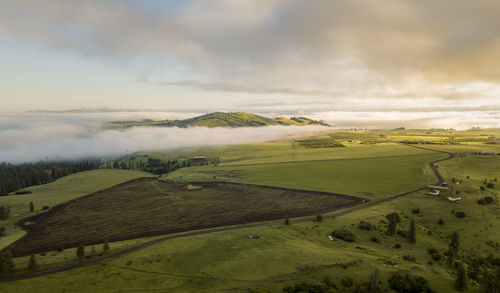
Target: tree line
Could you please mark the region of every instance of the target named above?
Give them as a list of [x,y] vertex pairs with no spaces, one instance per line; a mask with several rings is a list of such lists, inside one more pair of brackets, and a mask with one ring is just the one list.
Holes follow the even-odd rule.
[[51,182],[59,178],[73,173],[95,169],[99,167],[98,163],[90,161],[83,161],[79,162],[43,162],[29,163],[15,164],[4,162],[0,162],[0,195],[6,195],[11,192],[28,187],[47,183]]

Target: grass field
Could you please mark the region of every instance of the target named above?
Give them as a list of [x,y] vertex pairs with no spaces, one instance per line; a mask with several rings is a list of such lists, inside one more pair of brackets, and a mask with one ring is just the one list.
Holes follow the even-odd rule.
[[411,190],[436,182],[436,179],[428,165],[429,162],[447,156],[439,153],[428,152],[424,154],[391,157],[355,159],[349,159],[279,163],[254,164],[227,166],[207,166],[186,168],[167,174],[166,178],[178,181],[203,181],[222,180],[283,187],[341,193],[367,197],[371,199],[379,199]]
[[18,256],[52,250],[60,246],[67,247],[74,247],[80,244],[91,244],[102,243],[106,240],[114,241],[221,226],[240,224],[329,212],[336,209],[361,203],[362,199],[353,197],[303,191],[226,183],[217,183],[199,184],[197,189],[190,184],[161,182],[155,179],[144,178],[131,181],[93,194],[53,208],[51,211],[26,219],[28,234],[13,244],[10,248],[13,253]]
[[[0,284],[0,292],[19,292],[26,291],[51,292],[246,292],[250,289],[260,289],[266,292],[281,292],[285,285],[304,282],[321,282],[324,277],[330,277],[343,292],[352,292],[352,288],[344,288],[339,280],[348,275],[358,283],[367,282],[370,274],[377,270],[384,286],[391,273],[400,272],[426,277],[435,292],[454,292],[455,269],[446,265],[446,260],[433,261],[426,250],[434,247],[443,257],[448,247],[449,237],[456,230],[460,236],[459,261],[466,264],[472,257],[500,257],[500,210],[499,201],[500,185],[493,178],[500,178],[500,156],[471,155],[484,150],[496,150],[497,146],[476,141],[460,145],[421,145],[425,147],[460,154],[453,159],[437,163],[439,172],[450,182],[455,178],[454,189],[463,198],[463,202],[453,203],[443,198],[426,195],[423,191],[334,218],[326,218],[321,222],[305,222],[288,225],[266,226],[214,233],[169,240],[129,254],[97,264],[47,276]],[[208,180],[230,180],[313,190],[335,191],[368,196],[374,199],[404,191],[436,181],[427,162],[447,156],[392,143],[360,144],[362,140],[393,140],[432,136],[438,141],[450,135],[464,139],[478,140],[492,131],[476,132],[436,132],[426,135],[425,131],[404,130],[400,131],[347,132],[345,137],[334,137],[347,147],[312,149],[293,146],[293,142],[285,142],[240,146],[187,149],[178,152],[149,152],[150,156],[173,159],[198,155],[219,157],[221,162],[218,167],[211,166],[182,168],[167,177],[179,180],[201,179]],[[407,230],[411,219],[416,220],[417,242],[412,244],[402,236],[387,236],[385,217],[389,212],[399,212],[402,220],[397,229]],[[330,241],[327,236],[335,229],[348,229],[355,235],[355,242],[346,242],[336,239]],[[369,231],[356,228],[360,221],[368,221],[376,227]],[[489,205],[479,205],[476,201],[485,196],[492,196],[496,201]],[[199,192],[198,183],[178,183],[186,185],[186,192]],[[469,281],[467,292],[480,292],[479,286]],[[493,188],[480,189],[485,178],[495,184]],[[27,257],[15,259],[19,266],[27,266]],[[456,218],[456,211],[466,212],[466,218]],[[48,264],[52,261],[48,255],[43,257],[43,262]],[[249,239],[247,235],[260,235],[258,239]],[[405,256],[413,256],[415,261],[405,260]],[[63,256],[55,254],[54,258],[60,261]],[[68,249],[68,260],[74,251]],[[438,224],[438,219],[443,219],[444,225]],[[374,236],[379,242],[372,242]]]

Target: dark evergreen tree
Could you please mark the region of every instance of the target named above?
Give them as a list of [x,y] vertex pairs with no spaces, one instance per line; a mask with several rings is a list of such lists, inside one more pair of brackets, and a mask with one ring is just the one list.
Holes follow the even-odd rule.
[[0,252],[0,274],[2,274],[13,273],[14,271],[15,266],[12,253],[8,250],[9,251]]
[[110,250],[110,246],[109,245],[108,240],[105,240],[103,247],[103,251],[106,253]]
[[468,268],[468,276],[473,282],[474,283],[479,281],[480,273],[480,262],[478,258],[474,258]]
[[83,245],[81,244],[80,244],[77,249],[77,253],[76,251],[77,256],[81,262],[84,259],[85,255],[85,249]]
[[34,212],[34,203],[31,201],[29,205],[29,210],[30,212]]
[[458,251],[459,245],[459,235],[457,231],[456,231],[452,234],[451,239],[449,244],[449,248],[447,253],[448,255],[447,263],[450,267],[452,265],[456,257]]
[[416,241],[416,231],[415,222],[416,221],[412,220],[411,221],[408,233],[408,238],[410,243],[415,243]]
[[396,231],[397,225],[400,221],[400,217],[398,213],[396,212],[394,212],[385,216],[388,221],[387,234],[393,236],[394,236]]
[[9,208],[4,206],[1,206],[0,209],[0,220],[3,220],[8,219],[10,212]]
[[28,268],[30,271],[34,271],[36,269],[37,265],[36,261],[35,256],[36,255],[32,254],[29,260]]
[[455,283],[455,288],[459,291],[465,291],[467,288],[467,278],[465,269],[463,264],[461,263],[460,263],[457,269],[457,275]]

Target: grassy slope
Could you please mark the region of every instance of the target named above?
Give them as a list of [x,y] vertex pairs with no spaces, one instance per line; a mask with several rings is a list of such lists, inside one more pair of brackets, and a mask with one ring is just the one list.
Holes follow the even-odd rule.
[[313,161],[286,163],[278,163],[217,167],[209,166],[186,168],[168,174],[167,179],[183,181],[211,181],[215,175],[217,180],[224,180],[256,184],[341,193],[368,197],[372,199],[387,197],[418,188],[436,181],[428,165],[430,161],[442,158],[443,154],[430,153],[426,154],[384,158],[335,160],[329,161]]
[[[96,265],[53,275],[49,278],[37,278],[0,285],[1,292],[15,292],[32,289],[48,292],[59,290],[84,292],[95,290],[111,292],[151,290],[162,290],[172,292],[195,292],[202,290],[209,292],[228,290],[235,292],[246,292],[246,288],[260,288],[277,292],[286,284],[304,281],[320,281],[325,276],[331,276],[339,285],[339,279],[347,275],[364,281],[377,267],[383,280],[389,273],[403,270],[427,278],[436,292],[453,292],[453,272],[444,264],[428,264],[430,258],[425,251],[432,246],[443,253],[447,247],[448,236],[457,229],[461,236],[461,255],[473,249],[483,256],[493,253],[499,254],[494,248],[485,244],[485,240],[500,241],[500,235],[490,232],[500,229],[500,218],[494,216],[497,206],[480,206],[474,202],[483,195],[474,181],[469,185],[473,192],[459,205],[441,199],[428,196],[422,193],[399,199],[320,223],[304,223],[287,226],[264,227],[210,234],[168,241],[120,258],[104,262],[106,266]],[[352,226],[363,220],[378,224],[383,215],[395,210],[403,215],[403,222],[399,227],[406,228],[411,217],[417,221],[417,244],[410,244],[400,236],[388,237],[379,231],[363,231]],[[480,164],[464,165],[458,160],[440,164],[441,171],[448,176],[477,176],[500,177],[499,171],[494,169],[498,161],[492,160]],[[356,234],[356,242],[329,241],[326,236],[330,231],[344,227],[351,228]],[[469,218],[457,220],[450,211],[465,209]],[[409,262],[402,259],[407,254],[415,256],[417,262]],[[383,262],[388,260],[397,263],[398,267],[384,266]],[[379,237],[382,243],[376,244],[369,240],[373,236]],[[478,292],[478,288],[469,283],[469,292]],[[422,214],[414,215],[410,210],[419,207]],[[261,239],[249,239],[245,236],[259,234]],[[436,225],[439,218],[444,219],[445,225]],[[401,249],[392,248],[397,243],[403,244]],[[495,188],[493,192],[498,193],[499,188]]]
[[136,126],[156,126],[179,127],[252,127],[276,125],[322,125],[321,122],[316,121],[305,118],[295,118],[289,119],[284,117],[276,118],[269,118],[249,113],[242,112],[230,113],[216,112],[183,120],[174,120],[139,122],[132,121],[120,122],[114,122],[110,125],[127,127]]
[[142,156],[147,154],[150,157],[160,159],[164,161],[178,159],[182,160],[191,158],[195,156],[204,156],[212,158],[218,157],[221,166],[232,165],[252,164],[276,162],[303,161],[320,160],[362,158],[404,155],[423,154],[430,153],[427,151],[415,148],[411,148],[400,144],[392,143],[388,143],[369,145],[345,142],[346,147],[332,148],[307,148],[299,147],[292,141],[282,141],[278,142],[259,143],[243,145],[191,147],[173,150],[142,152],[131,156],[136,156],[136,160],[148,160]]
[[13,195],[0,197],[0,206],[9,206],[11,211],[11,216],[8,220],[0,221],[0,225],[7,228],[7,237],[0,237],[0,249],[8,245],[24,235],[24,231],[17,229],[12,225],[17,221],[34,213],[29,213],[29,202],[34,202],[36,212],[40,212],[43,206],[47,206],[51,207],[66,201],[101,190],[126,181],[140,177],[147,177],[152,175],[144,172],[125,170],[110,170],[102,169],[76,173],[66,176],[46,185],[35,186],[25,189],[32,191],[32,194],[18,195]]
[[[320,281],[326,275],[338,282],[342,276],[349,275],[358,280],[366,280],[376,267],[380,271],[382,280],[386,278],[388,273],[401,270],[426,277],[437,292],[452,292],[453,271],[441,264],[428,265],[429,257],[425,251],[430,247],[436,247],[442,254],[447,246],[448,236],[457,229],[461,234],[462,254],[473,249],[484,257],[491,253],[498,256],[498,250],[484,243],[488,240],[499,242],[500,234],[491,232],[499,230],[498,204],[491,206],[481,206],[476,204],[477,199],[493,192],[498,197],[500,188],[479,192],[479,178],[499,178],[498,158],[493,156],[473,156],[440,163],[440,170],[449,180],[453,177],[464,179],[463,187],[471,192],[462,203],[456,204],[420,193],[399,199],[320,223],[305,223],[274,227],[264,227],[210,234],[168,241],[126,256],[104,262],[105,266],[100,264],[40,278],[0,284],[1,292],[15,292],[31,290],[42,292],[66,291],[75,292],[121,292],[125,291],[136,292],[144,290],[177,292],[222,291],[246,292],[246,288],[259,287],[277,292],[285,285],[293,282]],[[327,241],[326,234],[332,230],[357,224],[361,219],[376,223],[383,219],[383,215],[392,211],[397,211],[404,214],[402,228],[408,227],[408,216],[417,220],[417,244],[410,245],[402,237],[388,237],[376,231],[364,231],[353,228],[358,240],[353,244],[340,241]],[[450,210],[465,210],[469,217],[461,220],[454,217]],[[410,254],[418,258],[415,263],[402,260],[404,254]],[[384,258],[398,263],[398,267],[381,265]],[[375,244],[368,239],[376,235],[382,240],[380,244]],[[409,211],[417,206],[421,209],[421,215],[414,215]],[[438,149],[449,150],[455,146],[425,146]],[[340,265],[358,261],[359,265],[347,266],[346,270]],[[246,235],[261,235],[260,239],[249,240]],[[445,226],[436,225],[439,218],[445,219]],[[400,249],[392,248],[397,241],[404,246]],[[469,282],[470,292],[479,292]],[[466,182],[466,176],[471,176],[470,182]],[[427,230],[433,231],[432,235],[428,235]],[[370,249],[363,250],[355,247]]]

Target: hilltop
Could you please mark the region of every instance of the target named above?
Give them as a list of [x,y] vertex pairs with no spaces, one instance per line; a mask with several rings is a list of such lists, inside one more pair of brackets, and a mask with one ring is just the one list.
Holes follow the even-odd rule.
[[172,127],[182,127],[180,128],[192,127],[256,127],[278,125],[293,125],[297,126],[312,125],[318,125],[329,126],[325,122],[319,121],[303,117],[299,117],[285,118],[286,117],[269,118],[254,114],[242,112],[231,112],[227,113],[221,112],[216,112],[182,120],[165,120],[155,121],[146,119],[141,121],[123,121],[111,122],[111,126],[124,128],[136,126],[149,126]]

